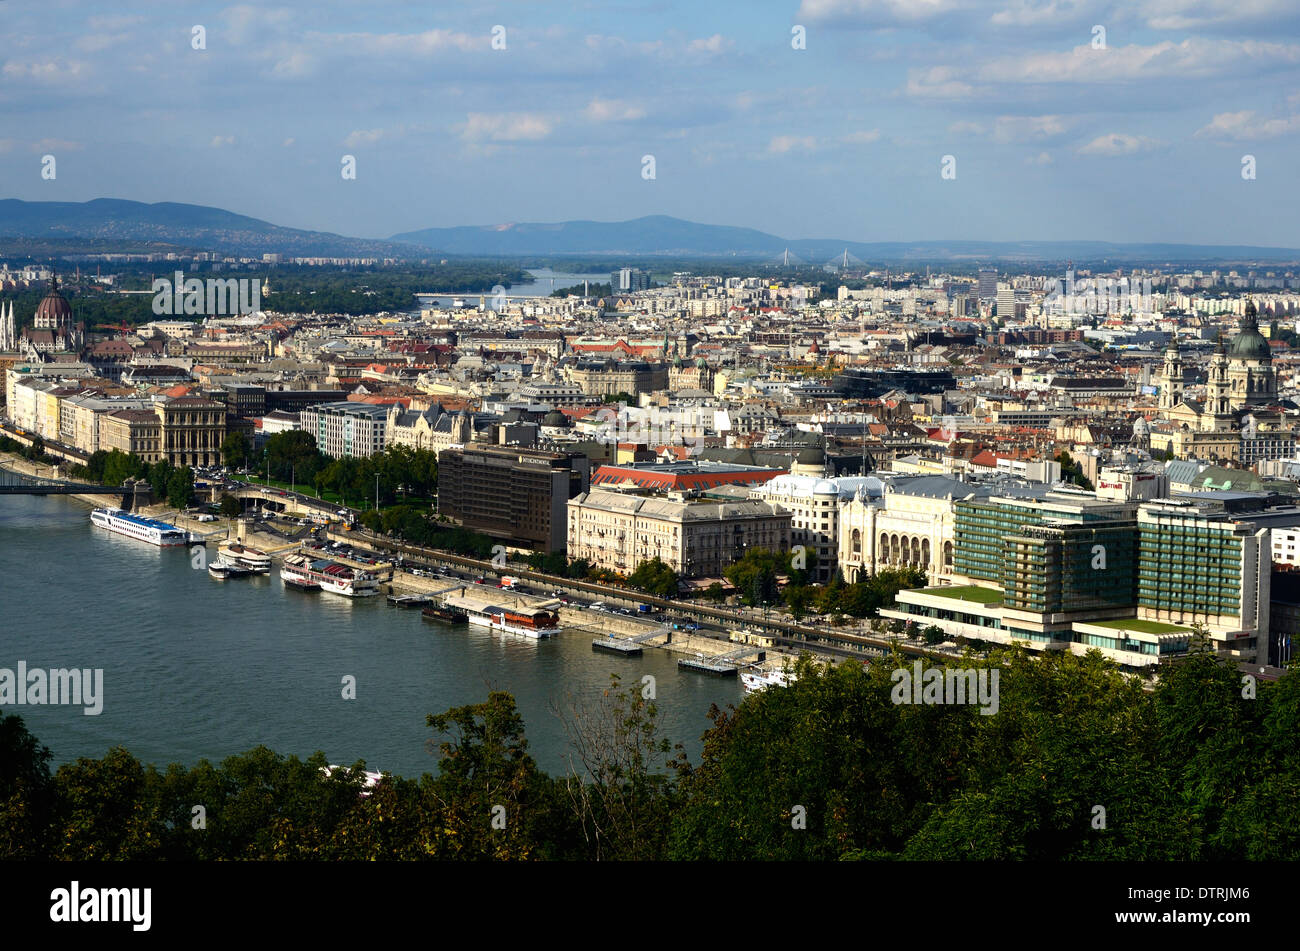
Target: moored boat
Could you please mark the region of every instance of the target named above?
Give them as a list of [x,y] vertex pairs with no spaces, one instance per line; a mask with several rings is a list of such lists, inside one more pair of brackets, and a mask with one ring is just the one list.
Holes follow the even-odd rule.
[[256,573],[253,569],[223,560],[218,559],[208,565],[208,572],[210,576],[218,580],[226,580],[235,578],[248,577]]
[[505,607],[477,602],[467,598],[453,596],[446,599],[447,606],[464,610],[470,624],[536,639],[551,637],[561,632],[558,613],[545,607]]
[[233,541],[227,541],[218,546],[218,553],[227,564],[234,564],[248,569],[256,573],[268,573],[272,565],[271,556],[265,551],[240,544]]
[[451,624],[464,624],[468,622],[468,613],[460,608],[444,605],[438,605],[423,608],[421,614],[424,619],[440,621]]
[[160,520],[134,514],[118,509],[97,508],[92,511],[91,516],[92,524],[129,537],[161,547],[169,547],[185,545],[191,540],[189,533],[171,524]]
[[784,687],[793,683],[796,677],[792,671],[786,670],[775,670],[767,672],[760,670],[740,672],[740,679],[746,693],[754,693],[773,686]]
[[281,568],[281,577],[288,583],[290,579],[315,582],[321,590],[350,597],[374,596],[379,594],[379,583],[376,575],[327,559],[318,559],[301,552],[287,556]]

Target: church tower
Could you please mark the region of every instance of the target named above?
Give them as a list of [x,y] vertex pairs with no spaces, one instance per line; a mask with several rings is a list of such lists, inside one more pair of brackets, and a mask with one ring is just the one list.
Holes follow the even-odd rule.
[[1275,402],[1277,398],[1277,384],[1270,345],[1258,328],[1256,307],[1253,300],[1247,300],[1241,330],[1228,347],[1231,410],[1239,410],[1251,406],[1264,405]]
[[1183,369],[1176,334],[1172,334],[1165,353],[1160,388],[1159,405],[1161,410],[1167,411],[1176,408],[1183,399]]
[[1231,414],[1230,395],[1229,364],[1224,341],[1221,334],[1216,350],[1208,365],[1207,388],[1207,395],[1204,412],[1201,417],[1202,431],[1213,431],[1223,428],[1224,422]]

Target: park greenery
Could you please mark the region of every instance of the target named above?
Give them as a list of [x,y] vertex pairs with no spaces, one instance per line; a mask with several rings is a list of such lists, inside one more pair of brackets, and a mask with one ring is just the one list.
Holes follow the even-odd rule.
[[[421,305],[416,293],[488,293],[495,287],[529,281],[529,274],[514,263],[483,259],[450,259],[443,263],[407,264],[383,266],[311,266],[287,264],[262,264],[213,270],[211,265],[189,262],[179,267],[187,277],[250,280],[270,285],[270,293],[260,299],[264,312],[275,314],[344,314],[356,316],[414,310]],[[120,292],[152,290],[154,279],[174,280],[175,267],[151,263],[114,263],[119,282],[112,288],[67,274],[61,276],[60,289],[72,306],[75,319],[93,331],[110,331],[123,325],[134,326],[157,320],[152,295]],[[48,290],[47,283],[39,282],[13,292],[16,314],[31,315]]]
[[[830,615],[846,615],[858,618],[876,617],[881,607],[891,607],[899,590],[925,586],[927,578],[923,570],[907,567],[885,567],[868,578],[847,584],[838,570],[826,585],[813,585],[808,582],[812,569],[807,563],[810,554],[801,551],[773,552],[764,548],[752,548],[725,570],[724,574],[743,604],[753,607],[781,604],[798,620],[809,614]],[[707,590],[705,595],[721,599],[721,587],[711,595]]]
[[627,583],[633,587],[655,596],[665,598],[675,597],[678,592],[679,577],[677,572],[659,558],[655,558],[641,562],[628,578]]
[[435,769],[415,779],[387,775],[364,796],[359,764],[326,777],[322,752],[303,760],[261,747],[214,764],[147,766],[122,747],[50,769],[51,755],[16,716],[0,716],[0,857],[39,860],[993,860],[1196,861],[1297,859],[1300,852],[1300,677],[1290,675],[1247,691],[1235,664],[1201,651],[1163,666],[1154,685],[1126,675],[1094,650],[1085,656],[1053,651],[1036,657],[1017,647],[949,663],[999,671],[999,712],[984,716],[976,704],[899,704],[892,672],[912,664],[899,656],[822,666],[801,657],[794,684],[753,694],[726,711],[713,707],[699,763],[691,763],[660,729],[657,705],[636,685],[612,684],[556,704],[570,736],[571,762],[567,775],[548,776],[530,756],[523,719],[508,692],[427,717]]
[[39,435],[34,437],[30,445],[14,439],[6,435],[0,434],[0,453],[9,453],[21,456],[33,462],[51,464],[56,460],[46,454],[44,440]]

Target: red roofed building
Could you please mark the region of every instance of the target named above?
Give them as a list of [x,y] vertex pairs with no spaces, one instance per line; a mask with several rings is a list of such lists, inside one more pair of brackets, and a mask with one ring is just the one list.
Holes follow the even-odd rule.
[[627,485],[659,491],[675,491],[704,490],[723,485],[760,485],[779,475],[787,475],[787,470],[714,462],[690,460],[678,462],[657,463],[606,464],[599,467],[591,477],[591,487]]

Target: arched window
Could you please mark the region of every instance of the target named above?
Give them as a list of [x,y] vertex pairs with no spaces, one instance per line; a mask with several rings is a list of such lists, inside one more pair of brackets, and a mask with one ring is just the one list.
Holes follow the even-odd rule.
[[855,528],[852,532],[851,539],[851,551],[853,555],[861,555],[861,534],[859,530]]

